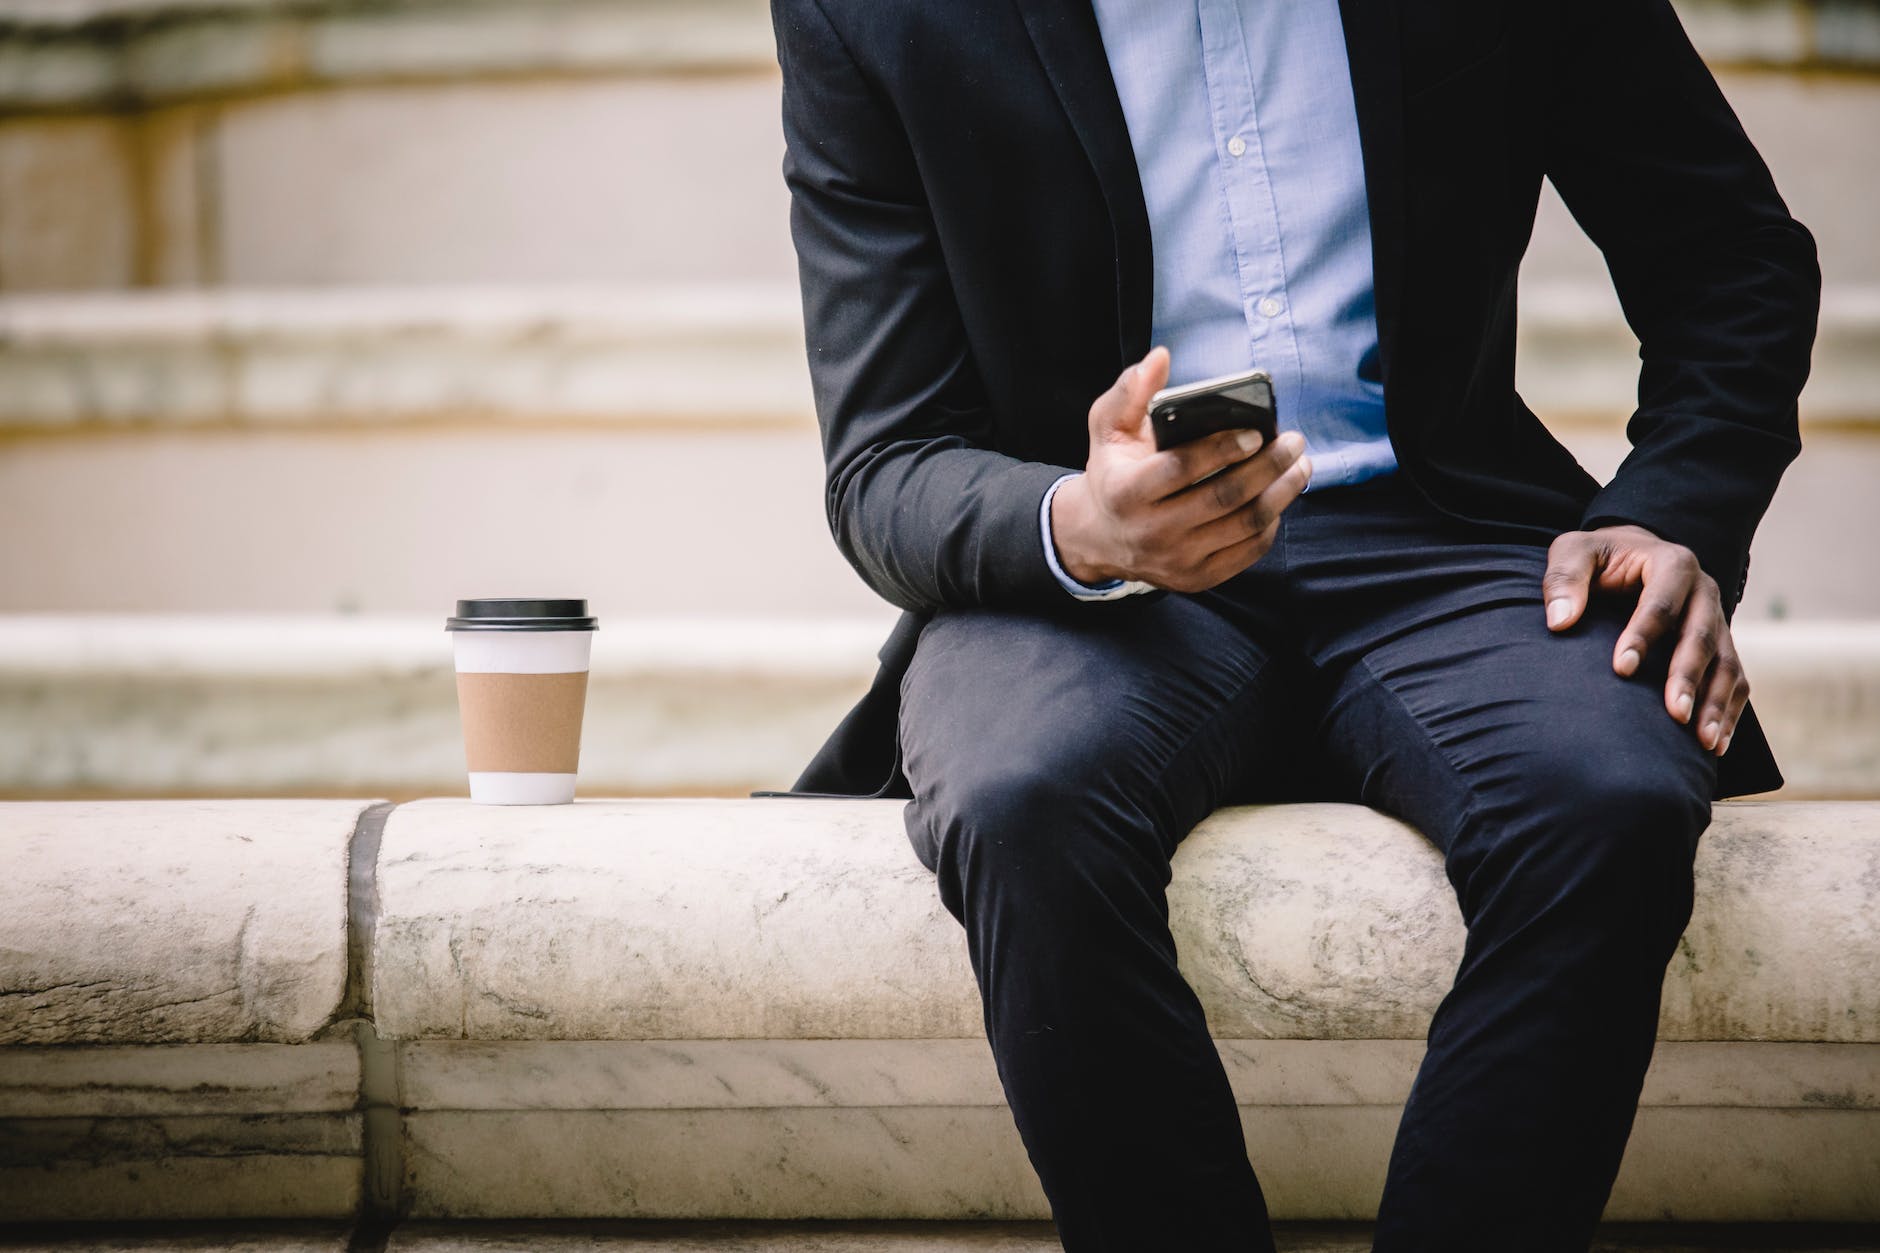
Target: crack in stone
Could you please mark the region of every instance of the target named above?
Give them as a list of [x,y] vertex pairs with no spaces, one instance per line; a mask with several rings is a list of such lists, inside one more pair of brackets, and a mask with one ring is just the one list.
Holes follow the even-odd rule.
[[249,935],[259,906],[251,903],[244,913],[235,939],[234,974],[236,982],[236,990],[240,993],[244,1015],[251,1020],[258,1020],[259,1016],[255,1011],[255,1002],[259,995],[258,978],[249,978],[250,957],[249,952]]
[[40,986],[11,989],[0,989],[0,998],[50,995],[61,992],[104,987],[111,988],[119,986],[113,980],[100,980],[96,981],[77,981]]

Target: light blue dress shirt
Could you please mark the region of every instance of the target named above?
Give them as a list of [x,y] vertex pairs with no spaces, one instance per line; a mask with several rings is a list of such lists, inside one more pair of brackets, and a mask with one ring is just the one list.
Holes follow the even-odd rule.
[[[1301,430],[1314,469],[1310,491],[1359,481],[1397,469],[1386,428],[1375,316],[1370,227],[1353,93],[1337,0],[1094,0],[1095,12],[1133,147],[1150,222],[1154,257],[1152,341],[1170,349],[1170,386],[1260,366],[1272,376],[1281,429]],[[1046,491],[1040,521],[1048,563],[1066,590],[1083,599],[1110,599],[1150,588],[1141,583],[1082,584],[1063,571],[1049,532],[1050,500],[1067,475]]]

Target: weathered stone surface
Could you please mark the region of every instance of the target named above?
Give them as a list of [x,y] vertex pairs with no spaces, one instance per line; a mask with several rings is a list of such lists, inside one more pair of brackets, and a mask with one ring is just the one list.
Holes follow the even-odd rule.
[[[990,1107],[948,1109],[888,1108],[414,1113],[407,1121],[409,1181],[414,1215],[427,1218],[541,1217],[800,1217],[1043,1218],[1049,1212],[1007,1110]],[[1615,1221],[1873,1221],[1880,1218],[1880,1164],[1870,1150],[1877,1130],[1871,1112],[1778,1109],[1642,1108],[1606,1217]],[[1397,1106],[1242,1107],[1248,1151],[1275,1218],[1356,1219],[1374,1217],[1400,1112]]]
[[[197,789],[253,794],[327,792],[353,788],[402,793],[464,794],[465,761],[449,641],[441,626],[450,601],[440,599],[438,613],[421,617],[0,616],[0,790],[150,791]],[[604,610],[588,686],[580,783],[584,794],[734,792],[788,784],[868,684],[891,619],[632,619],[611,617]]]
[[[400,1047],[413,1199],[421,1214],[472,1218],[525,1212],[569,1216],[964,1216],[983,1213],[1043,1214],[1041,1195],[1012,1191],[1010,1170],[1021,1153],[987,1044],[982,1040],[422,1041]],[[1641,1098],[1640,1127],[1613,1203],[1612,1217],[1739,1220],[1879,1216],[1880,1163],[1857,1149],[1880,1133],[1880,1046],[1662,1042]],[[1396,1122],[1423,1050],[1418,1041],[1217,1040],[1265,1191],[1282,1216],[1363,1218],[1373,1214]],[[517,1144],[532,1165],[517,1171]]]
[[[399,1047],[402,1106],[413,1111],[535,1111],[891,1107],[1003,1107],[1006,1101],[985,1039],[557,1041],[414,1041]],[[1880,1111],[1880,1045],[1665,1041],[1658,1044],[1641,1098],[1641,1106]],[[1245,1107],[1402,1105],[1425,1049],[1419,1040],[1255,1040],[1219,1038],[1215,1041],[1237,1101]]]
[[[406,794],[463,794],[464,761],[450,658],[437,613],[423,616],[0,615],[0,790],[105,792],[224,791],[253,795],[318,793],[350,788]],[[585,722],[581,785],[587,795],[734,793],[787,785],[872,679],[891,615],[848,618],[607,618],[596,641]],[[1739,622],[1734,633],[1755,685],[1757,709],[1788,778],[1784,799],[1880,797],[1880,626],[1866,623]]]
[[[540,258],[531,268],[473,283],[441,274],[421,286],[392,286],[376,269],[369,285],[281,287],[258,274],[259,288],[39,293],[0,298],[0,426],[40,430],[138,425],[371,426],[440,420],[575,421],[620,425],[682,421],[697,427],[770,425],[814,431],[796,286],[736,265],[719,274],[696,267],[604,285],[561,278]],[[1522,393],[1548,420],[1617,431],[1628,411],[1638,372],[1637,346],[1609,285],[1586,275],[1600,260],[1589,241],[1565,238],[1531,261],[1538,275],[1524,285],[1519,344]],[[1835,277],[1826,293],[1810,382],[1802,402],[1802,424],[1875,425],[1876,344],[1880,344],[1880,287]],[[183,275],[198,270],[187,218],[199,191],[185,179],[200,141],[187,111],[175,111],[145,127],[162,185],[156,229],[176,238],[163,252]],[[30,175],[32,153],[64,151],[55,137],[0,129],[0,158],[26,163]],[[545,244],[570,234],[544,225]],[[295,144],[260,144],[275,157]]]
[[[594,801],[543,811],[488,810],[448,800],[419,801],[392,814],[382,848],[375,998],[382,1032],[409,1039],[975,1038],[983,1027],[960,927],[943,909],[903,833],[900,802],[788,800],[753,811],[748,803],[696,800]],[[1189,835],[1176,856],[1169,910],[1184,969],[1221,1038],[1418,1039],[1450,979],[1461,949],[1462,924],[1435,850],[1409,827],[1358,806],[1301,805],[1223,809]],[[1880,1041],[1880,931],[1873,896],[1880,879],[1880,804],[1722,803],[1700,847],[1697,913],[1666,983],[1663,1039]]]
[[623,1217],[830,1218],[1038,1218],[1048,1216],[1044,1198],[1007,1108],[797,1108],[607,1111],[413,1113],[405,1121],[408,1196],[414,1217],[437,1218],[619,1216]]
[[[658,1253],[1042,1253],[1062,1248],[1050,1222],[969,1220],[953,1222],[817,1221],[786,1223],[697,1220],[681,1221],[640,1220],[578,1223],[463,1223],[417,1222],[401,1225],[391,1236],[390,1253]],[[1280,1224],[1273,1233],[1280,1253],[1369,1253],[1372,1243],[1368,1229],[1350,1224]],[[1649,1249],[1628,1242],[1634,1253],[1700,1253],[1696,1250]]]
[[410,1038],[969,1037],[979,1033],[979,1007],[958,926],[945,912],[901,831],[898,804],[783,800],[756,809],[754,802],[671,799],[628,802],[578,801],[573,806],[508,811],[513,817],[491,823],[465,803],[430,799],[399,807],[387,823],[379,866],[381,917],[376,933],[374,1003],[381,1034]]
[[[0,525],[36,535],[38,544],[0,550],[0,611],[423,612],[469,585],[510,578],[580,587],[596,602],[646,606],[645,586],[661,587],[661,612],[725,615],[867,613],[881,606],[831,544],[794,291],[769,285],[749,297],[714,287],[583,294],[467,288],[0,298],[0,426],[87,437],[14,440],[0,464]],[[1848,578],[1826,533],[1880,529],[1880,425],[1880,308],[1861,328],[1837,321],[1832,291],[1802,416],[1805,446],[1758,531],[1744,618],[1871,618],[1880,614],[1880,580]],[[1635,389],[1637,355],[1608,292],[1589,330],[1523,290],[1522,393],[1595,476],[1608,476],[1629,449],[1621,429]],[[542,507],[528,517],[467,514],[456,507],[463,483],[497,475]],[[333,483],[347,483],[350,508],[331,508]],[[713,492],[699,490],[698,466],[711,465]],[[762,519],[761,559],[753,559],[753,519]],[[649,330],[670,300],[668,330]],[[687,545],[658,542],[683,530]]]
[[1687,1108],[1656,1108],[1639,1112],[1606,1217],[1621,1221],[1788,1222],[1799,1221],[1880,1222],[1880,1156],[1874,1149],[1880,1130],[1872,1113],[1830,1110]]
[[348,843],[364,801],[140,801],[0,804],[0,861],[8,870],[8,909],[0,914],[0,1044],[300,1042],[321,1028],[339,1006],[346,972],[346,872]]
[[[1062,1248],[1049,1222],[788,1222],[647,1221],[562,1223],[410,1223],[395,1230],[388,1248],[394,1253],[663,1253],[967,1253],[1039,1253]],[[1860,1235],[1783,1227],[1739,1227],[1726,1231],[1655,1224],[1647,1230],[1634,1227],[1609,1228],[1593,1245],[1591,1253],[1715,1253],[1721,1248],[1790,1253],[1872,1253],[1880,1243]],[[1276,1223],[1273,1236],[1279,1253],[1369,1253],[1374,1241],[1366,1224]]]
[[[1732,630],[1754,689],[1754,705],[1781,764],[1786,784],[1779,795],[1785,798],[1872,798],[1880,795],[1880,630],[1861,622],[1795,622],[1739,621]],[[1824,544],[1819,561],[1832,560]]]
[[445,419],[575,420],[614,424],[684,421],[697,425],[815,427],[795,288],[777,283],[713,282],[695,271],[682,283],[607,286],[554,284],[160,291],[14,296],[0,302],[0,425],[45,429],[100,425],[367,425]]
[[1880,1041],[1880,907],[1880,805],[1864,803],[1793,805],[1776,802],[1744,802],[1717,807],[1724,816],[1701,838],[1695,914],[1668,969],[1660,1025],[1660,1038],[1692,1040],[1753,1040]]
[[345,1253],[349,1245],[350,1227],[330,1222],[265,1222],[246,1226],[222,1223],[211,1226],[197,1224],[175,1225],[127,1231],[115,1226],[103,1229],[81,1224],[65,1224],[28,1233],[17,1233],[2,1245],[12,1253],[145,1253]]
[[[600,1225],[584,1224],[572,1231],[565,1225],[410,1223],[393,1232],[388,1253],[608,1253],[974,1253],[1060,1253],[1062,1246],[1049,1222],[887,1223],[767,1223],[692,1221]],[[1331,1245],[1281,1238],[1279,1248],[1289,1253],[1300,1253],[1308,1247],[1316,1253],[1360,1253],[1355,1239]]]
[[1462,954],[1463,928],[1437,851],[1410,827],[1370,810],[1340,804],[1219,810],[1182,841],[1169,891],[1171,924],[1185,974],[1205,1005],[1211,1029],[1224,1038],[1421,1038]]
[[134,173],[127,155],[127,128],[118,117],[86,117],[0,124],[0,201],[8,209],[0,218],[0,286],[10,292],[58,289],[120,288],[133,282],[136,235]]
[[9,1048],[0,1053],[0,1119],[163,1117],[352,1111],[359,1101],[360,1071],[357,1049],[350,1043],[323,1042],[303,1045],[237,1044]]
[[67,1221],[92,1219],[345,1218],[358,1209],[361,1178],[360,1115],[325,1113],[215,1117],[0,1120],[0,1223]]
[[217,210],[224,283],[245,286],[315,286],[358,283],[636,283],[690,281],[791,283],[795,272],[788,228],[788,192],[778,171],[784,150],[775,74],[644,79],[590,77],[452,84],[427,88],[356,86],[265,98],[224,114],[219,128],[220,176]]
[[51,1221],[109,1217],[162,1219],[347,1215],[358,1203],[363,1153],[359,1054],[351,1043],[325,1042],[309,1044],[224,1044],[11,1048],[0,1051],[0,1221]]
[[[583,71],[690,71],[763,66],[775,57],[762,4],[747,0],[559,1],[555,3],[325,5],[253,0],[9,0],[2,14],[18,27],[0,46],[0,66],[30,50],[52,55],[55,66],[34,73],[24,64],[0,75],[0,103],[15,107],[97,105],[120,100],[156,101],[210,92],[250,92],[389,77],[428,79]],[[1710,61],[1765,66],[1880,64],[1880,32],[1869,8],[1853,0],[1679,0],[1678,13],[1699,49]]]
[[[508,811],[434,799],[393,811],[381,847],[374,1008],[397,1053],[380,1055],[376,1098],[404,1110],[403,1122],[361,1115],[359,1058],[346,1043],[11,1048],[0,1052],[0,1220],[342,1216],[358,1205],[367,1160],[403,1162],[404,1199],[419,1217],[1043,1217],[1046,1212],[985,1045],[961,934],[910,851],[895,802],[645,800]],[[1686,951],[1673,965],[1658,1049],[1609,1219],[1880,1221],[1880,1041],[1872,894],[1880,882],[1880,804],[1725,803],[1700,847],[1700,896]],[[1361,1219],[1373,1213],[1397,1120],[1421,1052],[1418,1036],[1459,932],[1435,856],[1415,832],[1361,808],[1319,805],[1225,809],[1183,841],[1170,898],[1186,973],[1201,991],[1274,1214]],[[149,900],[345,898],[310,868],[344,868],[346,846],[313,817],[353,819],[364,803],[212,804],[0,806],[0,831],[39,939],[91,935],[69,920],[121,913],[115,948],[161,963],[200,915],[153,916]],[[254,920],[256,962],[278,952],[281,920]],[[33,955],[17,917],[0,926],[0,953]],[[84,826],[115,835],[116,863],[85,847]],[[194,878],[193,859],[233,864],[221,879]],[[304,837],[290,848],[266,845],[264,826]],[[60,878],[42,845],[62,833]],[[224,1020],[191,1020],[212,1041]]]
[[[155,103],[223,93],[276,91],[362,81],[421,80],[608,72],[632,74],[765,69],[776,60],[764,6],[752,0],[557,0],[553,3],[326,5],[261,0],[10,0],[2,14],[12,28],[0,32],[0,104],[17,108],[94,107],[121,102]],[[29,52],[52,64],[35,66]]]
[[[569,425],[540,429],[466,427],[383,431],[366,436],[314,430],[125,433],[112,438],[14,440],[0,463],[0,523],[42,538],[38,547],[0,547],[0,611],[350,612],[432,613],[476,587],[575,587],[602,610],[754,618],[878,613],[883,607],[831,544],[822,502],[822,467],[814,432],[803,429],[606,429]],[[463,484],[499,480],[528,511],[462,510]],[[345,484],[347,509],[334,508],[334,484]]]
[[[1048,1222],[785,1222],[640,1221],[576,1223],[411,1223],[396,1230],[389,1246],[393,1253],[516,1253],[540,1249],[548,1253],[913,1253],[1028,1253],[1062,1248]],[[1592,1244],[1591,1253],[1718,1253],[1721,1249],[1795,1253],[1873,1253],[1880,1241],[1860,1233],[1777,1226],[1738,1226],[1726,1230],[1662,1224],[1608,1226]],[[1370,1253],[1374,1239],[1368,1224],[1278,1222],[1273,1232],[1279,1253]]]

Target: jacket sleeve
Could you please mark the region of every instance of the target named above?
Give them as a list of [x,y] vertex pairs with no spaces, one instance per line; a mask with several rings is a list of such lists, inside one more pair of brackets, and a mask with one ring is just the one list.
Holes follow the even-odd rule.
[[1019,460],[993,450],[994,420],[974,363],[913,154],[888,92],[867,76],[816,0],[772,0],[772,15],[783,82],[784,178],[791,194],[790,226],[798,258],[810,372],[826,467],[826,511],[836,545],[873,591],[903,609],[1074,604],[1050,572],[1039,538],[1039,509],[1046,489],[1071,467]]
[[1821,279],[1813,236],[1791,216],[1762,160],[1665,0],[1577,0],[1561,7],[1568,15],[1548,108],[1544,169],[1576,219],[1604,255],[1626,318],[1641,344],[1637,406],[1626,427],[1631,450],[1609,483],[1588,503],[1581,526],[1631,521],[1692,550],[1731,608],[1741,599],[1751,537],[1800,445],[1796,401],[1807,375],[1818,315]]

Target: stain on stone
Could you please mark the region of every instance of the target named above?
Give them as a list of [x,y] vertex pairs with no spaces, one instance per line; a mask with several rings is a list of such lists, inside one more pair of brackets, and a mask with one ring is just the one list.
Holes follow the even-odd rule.
[[1827,1091],[1810,1089],[1802,1093],[1801,1101],[1806,1106],[1830,1109],[1857,1109],[1862,1107],[1857,1096],[1852,1090],[1838,1091]]

